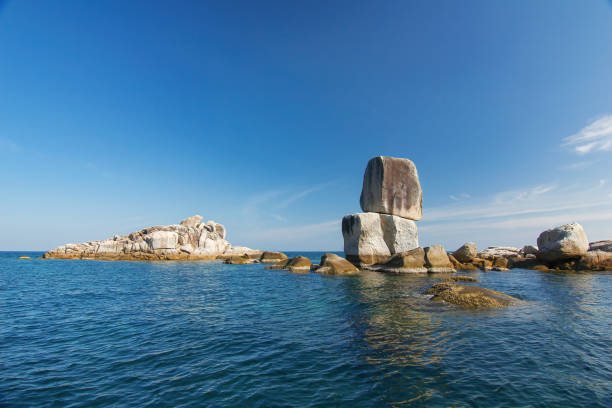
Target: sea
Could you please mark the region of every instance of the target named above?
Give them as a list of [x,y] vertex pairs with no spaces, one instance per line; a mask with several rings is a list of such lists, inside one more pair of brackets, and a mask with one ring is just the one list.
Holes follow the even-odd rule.
[[[467,272],[481,281],[477,285],[507,293],[523,301],[506,309],[472,310],[432,301],[422,292],[447,276],[409,276],[367,272],[352,276],[324,276],[313,273],[295,274],[280,270],[265,270],[265,265],[226,265],[217,261],[187,262],[162,262],[59,260],[36,259],[41,252],[1,252],[0,257],[0,407],[496,407],[612,407],[612,273],[552,273],[517,269],[505,272]],[[318,263],[322,252],[299,252]],[[22,255],[32,256],[32,260],[18,260]]]

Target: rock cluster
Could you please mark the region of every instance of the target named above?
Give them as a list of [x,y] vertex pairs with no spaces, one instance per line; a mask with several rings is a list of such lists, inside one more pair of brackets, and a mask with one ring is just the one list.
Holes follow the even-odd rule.
[[270,265],[265,269],[272,269],[287,270],[294,273],[307,273],[311,271],[322,274],[331,275],[347,275],[359,273],[359,269],[345,259],[336,254],[330,253],[325,253],[321,258],[320,264],[314,264],[307,258],[303,256],[297,256],[293,258],[283,260],[274,265]]
[[409,251],[418,247],[418,231],[414,221],[422,218],[422,192],[416,167],[413,162],[407,159],[379,156],[371,159],[367,165],[364,176],[360,204],[363,212],[345,216],[342,221],[342,230],[344,241],[344,251],[349,261],[361,265],[369,265],[383,263],[389,260],[392,255]]
[[478,252],[474,243],[467,243],[449,256],[454,268],[458,270],[505,270],[516,268],[539,270],[580,271],[597,271],[612,270],[612,241],[600,241],[589,243],[585,231],[579,223],[571,223],[543,231],[537,239],[538,247],[527,245],[522,248],[506,247],[490,247]]
[[183,220],[180,224],[150,227],[136,232],[99,241],[92,241],[79,244],[67,244],[54,249],[44,254],[44,258],[59,259],[95,259],[118,260],[197,260],[223,258],[229,258],[233,256],[259,257],[263,252],[244,247],[233,247],[226,239],[226,231],[224,226],[213,221],[202,223],[203,218],[198,214]]

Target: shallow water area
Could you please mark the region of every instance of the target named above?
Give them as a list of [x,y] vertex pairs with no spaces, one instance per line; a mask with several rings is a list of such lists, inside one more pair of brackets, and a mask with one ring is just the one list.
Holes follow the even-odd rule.
[[[463,273],[481,280],[477,285],[503,292],[524,301],[507,309],[471,310],[431,301],[421,293],[449,275],[406,276],[367,272],[354,276],[325,276],[264,269],[265,265],[227,265],[213,261],[189,262],[155,262],[16,259],[23,254],[38,257],[40,253],[0,253],[0,407],[100,406],[211,407],[380,407],[521,407],[612,407],[612,299],[612,273],[559,274],[524,270]],[[322,253],[307,253],[317,263]]]

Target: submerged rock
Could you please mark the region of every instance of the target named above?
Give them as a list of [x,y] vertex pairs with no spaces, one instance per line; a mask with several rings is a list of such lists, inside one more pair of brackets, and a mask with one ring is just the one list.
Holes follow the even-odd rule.
[[422,216],[422,192],[416,167],[413,162],[407,159],[379,156],[373,158],[368,162],[364,176],[360,203],[362,211],[393,215],[413,220],[420,220]]
[[443,282],[434,285],[424,293],[428,295],[433,295],[432,300],[437,301],[441,300],[456,305],[474,308],[499,308],[508,306],[514,302],[519,301],[516,298],[496,291],[480,287],[463,285],[447,282]]
[[344,251],[348,260],[352,262],[367,265],[386,262],[394,254],[409,251],[418,247],[418,234],[416,224],[412,221],[396,216],[373,213],[357,213],[345,216],[342,221],[342,230],[344,241]]
[[580,224],[574,223],[564,225],[542,232],[537,239],[538,247],[538,258],[545,262],[550,263],[560,262],[565,260],[578,258],[586,254],[589,248],[588,240],[585,232]]
[[250,258],[259,258],[263,252],[244,247],[232,247],[229,242],[225,240],[226,232],[222,225],[212,221],[202,224],[202,217],[197,214],[184,220],[179,224],[164,226],[154,226],[122,236],[116,235],[106,240],[85,242],[80,244],[67,244],[54,249],[44,254],[44,258],[59,259],[93,259],[116,260],[183,260],[226,259],[236,255],[241,256],[245,254]]
[[336,254],[330,253],[325,253],[321,258],[320,264],[315,270],[316,273],[327,274],[354,274],[359,272],[359,269],[347,260],[343,258]]
[[462,275],[454,275],[456,276],[452,276],[445,280],[445,281],[454,282],[460,281],[473,282],[478,282],[478,280],[476,278],[468,276]]

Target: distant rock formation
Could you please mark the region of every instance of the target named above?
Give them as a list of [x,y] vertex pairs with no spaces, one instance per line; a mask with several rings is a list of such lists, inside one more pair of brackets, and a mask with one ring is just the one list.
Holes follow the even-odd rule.
[[86,242],[79,244],[67,244],[54,249],[44,254],[44,258],[51,259],[93,259],[116,260],[201,260],[223,258],[245,254],[249,257],[260,257],[263,252],[244,247],[233,247],[226,239],[226,231],[224,226],[213,221],[202,223],[203,218],[198,214],[183,220],[179,225],[157,226],[151,227],[122,236],[115,236],[106,240]]

